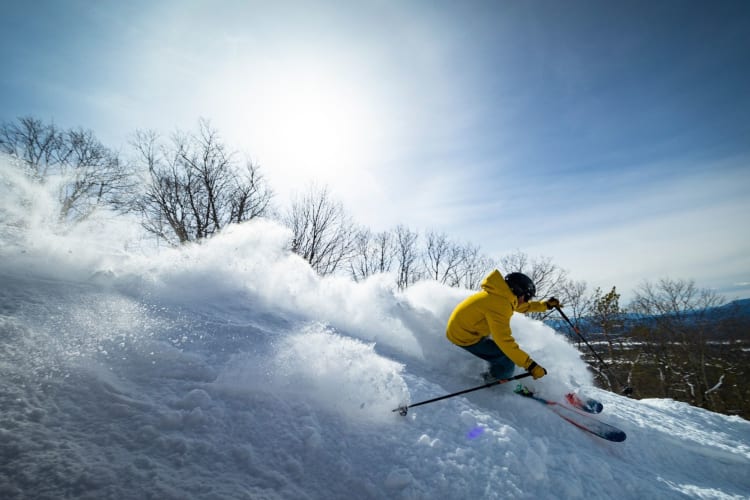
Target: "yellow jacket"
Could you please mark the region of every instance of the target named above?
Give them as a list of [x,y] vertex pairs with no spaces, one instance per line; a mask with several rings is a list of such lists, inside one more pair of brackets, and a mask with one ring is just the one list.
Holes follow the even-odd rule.
[[486,336],[490,335],[499,348],[518,366],[527,369],[532,360],[518,345],[512,335],[510,320],[514,310],[521,313],[532,312],[542,312],[547,310],[547,303],[534,301],[519,305],[517,297],[513,294],[498,270],[494,270],[483,281],[481,285],[482,291],[468,297],[455,308],[448,320],[446,334],[448,339],[455,344],[461,346],[468,346],[476,343]]

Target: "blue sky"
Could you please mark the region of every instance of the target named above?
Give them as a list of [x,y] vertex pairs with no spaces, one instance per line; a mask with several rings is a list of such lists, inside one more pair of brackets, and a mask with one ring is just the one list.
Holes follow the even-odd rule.
[[280,204],[313,181],[329,186],[358,222],[380,231],[402,223],[416,230],[439,229],[496,257],[516,250],[552,258],[575,278],[606,289],[616,284],[625,296],[644,279],[695,279],[698,285],[735,297],[750,297],[750,38],[750,2],[438,1],[301,2],[204,1],[67,1],[3,1],[0,22],[0,121],[28,115],[92,129],[107,144],[126,153],[129,134],[148,127],[164,133],[195,128],[199,117],[209,118],[230,146],[252,156],[270,181]]

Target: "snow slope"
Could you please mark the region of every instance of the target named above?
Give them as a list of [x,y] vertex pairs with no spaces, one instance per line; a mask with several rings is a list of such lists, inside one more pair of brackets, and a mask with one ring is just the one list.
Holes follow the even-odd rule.
[[470,292],[424,282],[401,294],[392,288],[389,276],[377,276],[359,285],[342,278],[319,279],[302,260],[283,251],[287,231],[269,221],[255,221],[231,228],[207,243],[177,250],[149,248],[135,222],[100,213],[74,230],[54,227],[54,199],[16,175],[5,162],[0,173],[0,498],[183,499],[265,499],[744,498],[750,497],[750,423],[667,400],[636,401],[591,388],[591,379],[576,350],[563,335],[542,324],[517,315],[512,322],[519,342],[550,371],[547,377],[529,385],[553,398],[572,386],[600,399],[606,407],[600,417],[628,432],[625,443],[610,443],[580,431],[537,403],[514,395],[505,387],[496,387],[412,409],[405,418],[390,410],[398,406],[478,385],[482,364],[444,339],[444,324],[453,306]]

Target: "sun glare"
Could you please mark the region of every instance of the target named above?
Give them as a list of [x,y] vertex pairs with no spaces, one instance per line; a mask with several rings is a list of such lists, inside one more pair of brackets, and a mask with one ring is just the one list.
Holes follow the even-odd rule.
[[353,132],[359,125],[356,110],[352,108],[351,98],[346,95],[348,89],[337,88],[329,82],[308,80],[285,82],[281,84],[272,102],[273,114],[270,125],[284,145],[295,149],[305,156],[311,155],[323,159],[329,160],[344,156],[354,139]]
[[372,100],[368,95],[368,89],[354,81],[319,69],[292,68],[281,75],[264,89],[256,103],[260,106],[262,119],[261,132],[265,156],[272,160],[276,168],[280,168],[288,174],[330,182],[334,176],[340,176],[343,170],[362,168],[358,163],[371,151],[377,125]]
[[396,147],[392,129],[391,96],[381,82],[373,82],[366,76],[370,71],[347,59],[322,61],[309,55],[296,54],[292,57],[276,57],[229,69],[220,77],[214,78],[209,87],[217,107],[224,111],[217,123],[228,126],[240,148],[262,167],[263,174],[274,188],[277,203],[283,205],[289,197],[306,189],[310,183],[329,187],[334,195],[347,206],[361,208],[382,199],[387,178],[383,176],[384,155]]

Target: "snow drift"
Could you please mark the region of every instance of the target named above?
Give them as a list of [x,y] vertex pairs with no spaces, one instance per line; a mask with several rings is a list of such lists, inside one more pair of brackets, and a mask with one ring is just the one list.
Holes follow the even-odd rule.
[[207,242],[178,249],[159,249],[143,238],[136,221],[101,211],[73,229],[56,225],[54,195],[27,180],[4,158],[0,164],[0,397],[0,498],[194,498],[299,499],[370,498],[452,499],[477,498],[746,498],[750,493],[750,424],[741,418],[724,416],[667,400],[634,401],[593,388],[587,368],[565,336],[540,323],[516,315],[512,325],[520,344],[551,373],[534,387],[553,398],[573,387],[599,398],[606,407],[601,417],[627,431],[627,442],[613,444],[581,432],[541,406],[499,386],[415,409],[406,418],[390,411],[397,406],[478,385],[482,363],[446,341],[444,324],[454,305],[469,293],[425,281],[400,294],[389,276],[375,276],[358,285],[344,278],[319,278],[302,259],[284,250],[288,231],[271,221],[259,220],[232,227]]

